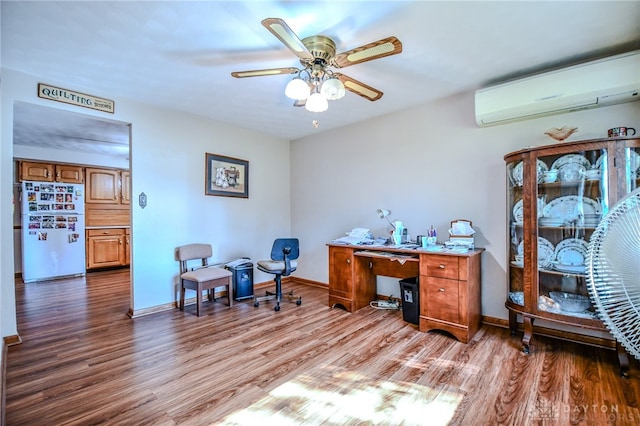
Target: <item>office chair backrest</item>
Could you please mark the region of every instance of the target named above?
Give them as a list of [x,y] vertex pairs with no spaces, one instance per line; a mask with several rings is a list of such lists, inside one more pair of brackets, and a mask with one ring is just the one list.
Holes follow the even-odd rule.
[[296,238],[279,238],[274,241],[271,253],[271,259],[277,261],[281,261],[285,260],[285,253],[288,260],[293,260],[298,259],[299,255],[299,240]]

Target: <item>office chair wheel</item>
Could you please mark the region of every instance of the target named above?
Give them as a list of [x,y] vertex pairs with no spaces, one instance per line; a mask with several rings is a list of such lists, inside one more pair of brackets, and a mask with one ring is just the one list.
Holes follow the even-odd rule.
[[299,306],[300,306],[302,302],[301,298],[300,298],[296,301],[296,305]]
[[259,302],[255,301],[257,302],[254,302],[254,307],[257,307],[255,308],[259,307]]
[[274,309],[276,312],[280,310],[280,306],[281,305],[277,304],[276,305],[274,308]]

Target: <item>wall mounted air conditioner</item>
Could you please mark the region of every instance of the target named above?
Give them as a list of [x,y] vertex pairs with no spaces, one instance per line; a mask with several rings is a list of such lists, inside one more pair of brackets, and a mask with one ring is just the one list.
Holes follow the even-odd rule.
[[476,121],[479,126],[487,126],[590,108],[640,100],[640,50],[619,55],[545,73],[477,90],[475,96]]

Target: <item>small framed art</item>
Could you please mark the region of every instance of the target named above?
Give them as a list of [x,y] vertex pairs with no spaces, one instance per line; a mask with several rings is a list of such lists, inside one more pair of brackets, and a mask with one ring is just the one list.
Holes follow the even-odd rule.
[[236,197],[243,198],[248,198],[249,161],[215,154],[205,153],[205,195]]

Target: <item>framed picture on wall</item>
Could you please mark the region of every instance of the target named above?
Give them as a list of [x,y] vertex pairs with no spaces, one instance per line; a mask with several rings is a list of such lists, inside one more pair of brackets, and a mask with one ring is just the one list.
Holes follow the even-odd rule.
[[248,187],[249,165],[248,161],[230,157],[208,153],[205,153],[205,195],[236,197],[243,198],[248,198]]

